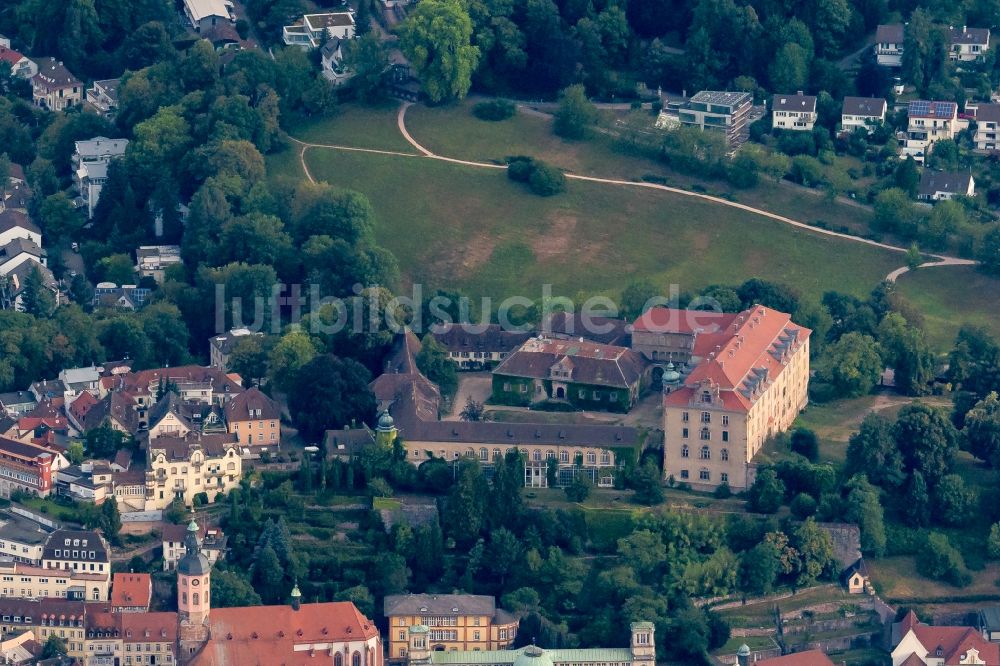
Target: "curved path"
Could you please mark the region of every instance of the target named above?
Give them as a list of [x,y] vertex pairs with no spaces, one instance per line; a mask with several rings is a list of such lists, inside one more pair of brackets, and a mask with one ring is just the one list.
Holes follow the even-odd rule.
[[[715,196],[654,183],[620,180],[565,173],[567,179],[612,185],[659,190],[683,196],[695,198],[745,211],[811,232],[900,253],[907,253],[909,249],[868,239],[853,235],[820,228],[769,211]],[[471,167],[497,169],[507,169],[504,165],[464,160],[437,155],[416,141],[405,127],[405,115],[412,102],[405,102],[400,107],[397,117],[397,127],[404,138],[417,150],[419,154],[325,144],[309,143],[290,137],[292,141],[302,146],[299,157],[304,173],[311,182],[315,182],[306,164],[305,153],[310,148],[321,148],[407,157],[422,157]],[[918,268],[939,266],[976,265],[977,261],[944,255],[927,254],[935,260],[921,264]],[[892,282],[910,270],[906,265],[891,272],[885,279]]]

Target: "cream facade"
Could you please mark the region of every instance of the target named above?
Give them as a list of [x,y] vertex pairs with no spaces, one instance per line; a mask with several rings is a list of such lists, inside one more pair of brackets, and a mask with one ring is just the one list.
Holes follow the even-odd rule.
[[753,458],[769,438],[789,428],[808,401],[809,359],[809,331],[793,324],[788,315],[757,306],[741,314],[721,332],[712,335],[695,346],[710,350],[704,356],[696,355],[697,363],[678,388],[664,397],[664,476],[702,489],[711,489],[724,483],[737,490],[746,489],[753,481]]
[[908,123],[906,137],[902,147],[902,157],[912,156],[916,162],[923,164],[926,156],[936,141],[953,139],[960,129],[957,105],[953,102],[916,100],[909,103],[908,110]]
[[804,95],[801,90],[794,95],[775,95],[772,101],[772,124],[774,128],[795,131],[812,131],[817,120],[816,97]]
[[228,435],[206,435],[192,439],[177,439],[170,437],[163,437],[150,441],[146,485],[147,492],[145,510],[160,510],[168,508],[175,499],[180,499],[188,506],[192,506],[195,495],[203,492],[207,494],[209,502],[214,502],[219,494],[226,495],[237,486],[242,475],[242,461],[236,450],[236,445]]
[[0,594],[5,598],[20,598],[24,599],[55,598],[95,601],[105,601],[109,599],[110,573],[86,573],[70,570],[54,570],[11,562],[0,562]]
[[422,626],[428,628],[425,636],[428,641],[428,648],[433,651],[480,651],[505,650],[511,645],[517,633],[518,621],[513,615],[495,607],[494,597],[489,596],[456,594],[452,595],[393,595],[386,597],[384,608],[389,628],[388,644],[390,660],[398,661],[407,660],[411,627]]

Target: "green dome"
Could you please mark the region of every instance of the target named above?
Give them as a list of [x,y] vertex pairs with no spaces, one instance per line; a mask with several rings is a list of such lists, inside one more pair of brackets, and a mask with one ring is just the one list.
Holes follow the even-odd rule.
[[740,647],[737,652],[737,656],[749,657],[751,653],[750,649],[748,645],[744,643]]
[[513,666],[554,666],[553,660],[543,649],[533,645],[524,648],[521,654],[513,661]]
[[674,383],[680,380],[681,376],[679,372],[676,371],[675,366],[672,362],[669,362],[662,376],[662,381],[665,383]]
[[387,410],[382,412],[378,420],[377,430],[381,431],[389,431],[394,429],[394,421]]

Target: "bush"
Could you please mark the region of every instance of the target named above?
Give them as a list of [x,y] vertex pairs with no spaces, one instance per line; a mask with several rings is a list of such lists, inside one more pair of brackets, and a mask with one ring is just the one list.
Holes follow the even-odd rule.
[[536,194],[542,196],[551,196],[565,191],[566,187],[566,181],[564,173],[556,168],[541,162],[536,162],[535,167],[529,178],[529,185],[531,190]]
[[801,455],[813,463],[817,462],[819,455],[818,441],[815,433],[809,429],[803,428],[798,428],[791,434],[790,447],[792,451]]
[[472,112],[478,119],[486,121],[500,121],[508,119],[512,117],[516,114],[516,106],[514,103],[501,99],[496,100],[481,102],[474,105]]
[[582,502],[586,500],[590,493],[592,485],[591,480],[585,475],[579,474],[570,485],[566,486],[564,490],[569,501],[574,502]]
[[971,576],[966,569],[964,561],[959,551],[950,544],[948,538],[942,534],[934,532],[928,534],[923,548],[917,555],[916,563],[918,572],[923,575],[936,580],[941,580],[957,587],[963,587],[971,583]]
[[814,515],[817,509],[817,502],[811,495],[804,493],[799,493],[793,500],[790,505],[790,509],[793,515],[802,520]]
[[249,22],[242,18],[238,18],[235,24],[235,29],[240,38],[241,39],[246,40],[249,34]]
[[732,494],[731,489],[728,482],[724,482],[715,488],[713,495],[718,499],[725,499],[730,498]]
[[510,180],[527,183],[535,169],[533,158],[523,157],[518,157],[508,160],[507,175]]

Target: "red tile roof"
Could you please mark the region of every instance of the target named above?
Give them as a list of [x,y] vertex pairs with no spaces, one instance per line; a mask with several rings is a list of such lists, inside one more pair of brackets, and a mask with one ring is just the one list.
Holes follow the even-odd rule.
[[69,410],[78,421],[82,421],[91,408],[98,404],[99,400],[90,393],[85,391],[73,401],[69,408]]
[[114,573],[112,580],[111,603],[113,607],[143,607],[148,609],[151,601],[151,578],[149,573]]
[[[295,651],[296,645],[322,644],[365,640],[378,637],[376,626],[349,602],[303,604],[297,612],[290,606],[267,606],[212,609],[209,620],[211,638],[190,663],[194,666],[303,666],[316,663],[316,658],[307,650]],[[377,649],[376,659],[380,658],[381,645]],[[317,650],[317,655],[329,652]]]
[[686,310],[662,307],[655,307],[648,310],[633,323],[633,331],[661,333],[676,333],[691,334],[707,332],[711,333],[726,328],[739,315],[728,313],[721,313],[699,310]]
[[[934,656],[939,650],[946,666],[958,666],[971,648],[976,650],[980,659],[988,666],[1000,666],[1000,644],[991,643],[982,638],[981,634],[973,628],[964,626],[932,626],[921,623],[911,610],[899,624],[900,638],[905,638],[911,631],[929,655]],[[920,665],[925,663],[918,653],[913,653],[902,663],[908,666],[909,664]]]
[[811,650],[764,660],[757,662],[757,666],[834,666],[834,662],[822,652],[818,650]]
[[14,65],[21,61],[24,57],[23,55],[15,50],[5,47],[0,46],[0,61],[4,61]]
[[121,636],[126,643],[132,642],[139,643],[177,643],[178,616],[176,612],[148,612],[146,613],[127,613],[118,615],[117,620],[118,624],[121,628]]
[[[280,416],[280,408],[276,402],[256,388],[251,388],[241,393],[226,403],[225,410],[227,422],[255,420],[278,420]],[[250,416],[255,412],[259,412],[259,416]]]

